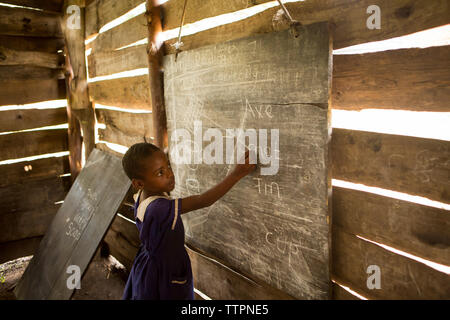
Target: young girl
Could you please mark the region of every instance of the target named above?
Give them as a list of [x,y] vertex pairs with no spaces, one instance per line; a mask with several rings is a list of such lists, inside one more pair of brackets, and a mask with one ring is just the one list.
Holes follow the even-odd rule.
[[180,215],[191,211],[210,206],[224,195],[241,179],[255,169],[256,164],[249,164],[249,158],[248,151],[245,155],[245,163],[236,165],[233,171],[224,178],[219,184],[199,195],[176,199],[169,198],[167,194],[175,188],[175,179],[167,157],[159,148],[149,143],[139,143],[132,146],[125,154],[122,161],[124,171],[131,180],[134,187],[140,191],[135,196],[134,214],[141,241],[140,247],[133,264],[124,292],[122,299],[183,299],[194,300],[192,272],[190,260],[184,246],[184,227]]

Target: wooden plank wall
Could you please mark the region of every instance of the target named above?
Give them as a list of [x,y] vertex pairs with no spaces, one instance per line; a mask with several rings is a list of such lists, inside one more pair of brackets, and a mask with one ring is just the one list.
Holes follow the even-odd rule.
[[[21,8],[0,6],[0,178],[0,263],[24,256],[33,254],[52,219],[56,213],[70,186],[70,177],[59,177],[69,172],[68,156],[42,157],[33,160],[25,158],[68,151],[66,128],[56,129],[41,129],[45,127],[67,124],[66,107],[46,108],[45,102],[65,98],[65,86],[62,65],[64,58],[60,52],[64,45],[59,20],[62,1],[58,0],[46,1],[35,1],[31,0],[11,1],[3,1],[4,3],[42,9],[45,11],[40,11]],[[19,105],[43,102],[39,109],[32,107],[26,108]]]
[[[332,274],[334,299],[359,299],[345,290],[344,286],[369,299],[437,299],[450,297],[450,279],[448,275],[415,260],[390,251],[373,242],[392,247],[425,259],[450,266],[450,216],[447,210],[342,187],[333,187],[333,219]],[[334,109],[359,110],[370,108],[439,112],[449,112],[449,67],[450,47],[440,47],[403,49],[361,54],[335,55],[333,64],[332,105]],[[443,203],[449,204],[449,167],[450,149],[448,141],[334,128],[332,139],[333,178],[428,198]],[[382,29],[369,30],[366,26],[367,8],[373,1],[316,0],[290,3],[286,4],[294,18],[306,24],[327,20],[333,24],[334,48],[338,49],[358,44],[393,38],[444,25],[450,22],[449,5],[447,0],[425,1],[418,0],[376,1],[382,11]],[[141,14],[102,33],[102,26],[144,3],[139,0],[122,1],[119,5],[112,5],[113,0],[95,0],[87,6],[86,38],[93,40],[85,47],[91,50],[88,60],[89,76],[93,78],[146,67],[146,43],[125,47],[147,37],[145,17]],[[100,140],[127,146],[152,136],[151,113],[129,113],[128,109],[151,110],[147,74],[95,81],[88,84],[93,102],[123,108],[118,110],[97,110],[98,121],[106,127],[99,130]],[[213,299],[228,298],[290,298],[249,275],[240,275],[204,253],[200,253],[194,248],[188,248],[194,268],[195,286]],[[264,33],[287,28],[286,23],[272,20],[279,8],[273,6],[245,19],[219,26],[183,37],[183,51],[259,33]],[[134,224],[125,218],[133,219],[132,208],[123,204],[105,239],[111,251],[125,266],[130,267],[139,243]],[[190,0],[185,19],[186,25],[203,19],[270,4],[269,0],[241,1]],[[178,28],[185,0],[170,0],[164,4],[164,32]],[[379,265],[383,281],[381,289],[371,290],[366,287],[368,265]],[[164,45],[166,54],[173,53],[175,39],[168,39]],[[109,149],[103,142],[96,147]]]

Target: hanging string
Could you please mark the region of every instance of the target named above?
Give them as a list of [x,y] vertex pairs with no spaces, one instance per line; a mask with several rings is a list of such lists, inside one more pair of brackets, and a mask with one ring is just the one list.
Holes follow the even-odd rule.
[[281,0],[278,0],[279,3],[285,15],[288,19],[290,24],[291,31],[295,38],[297,38],[299,35],[297,28],[298,27],[302,25],[299,21],[293,19],[289,12]]
[[181,52],[181,46],[183,46],[183,44],[181,41],[182,28],[184,24],[186,9],[188,0],[185,0],[182,16],[181,20],[180,25],[179,33],[177,42],[171,45],[176,49],[175,56],[175,61],[176,63],[177,59],[179,52]]

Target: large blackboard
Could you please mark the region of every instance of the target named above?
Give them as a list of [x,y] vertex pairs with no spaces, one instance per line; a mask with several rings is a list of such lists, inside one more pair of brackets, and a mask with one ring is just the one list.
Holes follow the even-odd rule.
[[14,291],[17,299],[69,299],[74,291],[67,286],[67,279],[75,273],[71,269],[67,272],[69,266],[74,265],[79,267],[82,275],[88,265],[117,211],[130,186],[130,181],[122,170],[121,159],[95,148],[75,181],[42,240],[38,249],[33,257]]
[[[183,215],[186,231],[187,242],[225,261],[234,268],[264,281],[300,299],[325,299],[329,297],[330,280],[329,273],[330,224],[328,202],[330,183],[328,152],[330,131],[329,102],[332,65],[332,49],[327,23],[319,23],[303,27],[299,37],[295,38],[287,31],[254,36],[180,53],[176,62],[173,55],[164,57],[165,100],[170,140],[177,129],[187,129],[192,139],[192,151],[195,152],[194,120],[200,121],[204,129],[217,128],[226,135],[226,128],[255,129],[279,129],[279,172],[275,175],[260,175],[260,169],[245,178],[223,198],[211,207]],[[234,165],[226,164],[173,164],[176,182],[175,196],[185,196],[205,191],[223,178]],[[170,142],[172,158],[176,143]],[[204,149],[210,142],[203,142]]]

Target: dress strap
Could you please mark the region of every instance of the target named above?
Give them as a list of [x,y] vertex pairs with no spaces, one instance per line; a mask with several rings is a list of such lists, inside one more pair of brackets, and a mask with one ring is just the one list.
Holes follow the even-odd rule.
[[140,197],[142,193],[142,189],[141,191],[140,189],[138,193],[134,195],[135,201],[138,202],[139,200],[137,211],[137,218],[142,222],[143,222],[146,210],[148,206],[152,202],[157,199],[162,198],[169,199],[170,201],[170,197],[167,194],[167,192],[165,196],[152,196],[147,198],[142,201],[141,201]]

